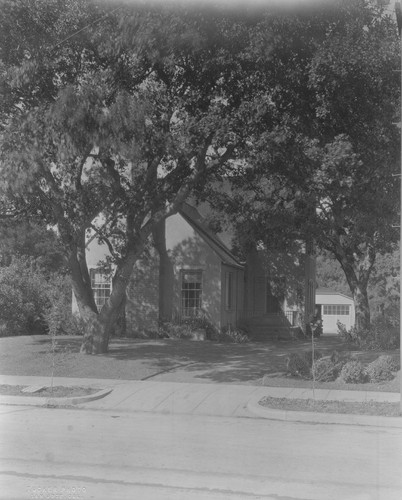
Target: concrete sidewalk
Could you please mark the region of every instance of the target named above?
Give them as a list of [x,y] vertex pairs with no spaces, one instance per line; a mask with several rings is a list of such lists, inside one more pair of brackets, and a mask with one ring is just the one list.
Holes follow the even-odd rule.
[[[378,417],[290,411],[272,410],[260,406],[257,401],[266,396],[285,398],[332,400],[361,402],[370,401],[398,403],[401,395],[397,393],[355,391],[317,390],[306,389],[227,384],[206,384],[167,382],[77,378],[54,378],[53,386],[71,386],[90,387],[102,389],[113,389],[111,393],[100,399],[79,404],[78,407],[87,409],[134,412],[148,412],[235,417],[252,417],[328,423],[361,423],[365,425],[382,425],[391,424],[402,428],[402,418]],[[15,385],[49,385],[50,377],[10,376],[0,375],[0,384]],[[43,404],[38,397],[31,397],[21,396],[0,396],[0,404],[37,405]]]

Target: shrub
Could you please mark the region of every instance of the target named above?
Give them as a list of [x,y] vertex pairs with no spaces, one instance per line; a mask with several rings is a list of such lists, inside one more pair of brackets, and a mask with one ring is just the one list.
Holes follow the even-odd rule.
[[[306,351],[302,354],[305,358],[310,367],[312,366],[313,362],[313,349]],[[323,355],[320,350],[318,350],[314,350],[314,361],[316,361],[324,356]]]
[[[286,360],[286,366],[287,370],[291,375],[296,376],[300,376],[304,378],[312,378],[313,353],[312,349],[301,353],[291,353]],[[317,350],[314,350],[314,360],[315,362],[323,356],[321,352]]]
[[346,383],[363,383],[366,381],[367,377],[362,363],[357,360],[353,360],[345,363],[341,371],[340,376],[340,380]]
[[29,259],[19,258],[15,258],[9,266],[0,269],[0,313],[1,335],[23,335],[35,333],[43,333],[44,329],[43,315],[46,309],[51,306],[48,293],[49,287],[48,283],[42,273],[36,269],[34,265]]
[[160,325],[158,332],[158,336],[163,338],[164,337],[176,339],[189,339],[193,338],[195,331],[200,329],[205,330],[206,334],[206,338],[211,338],[213,334],[214,330],[213,325],[209,322],[207,318],[201,317],[196,318],[192,318],[181,322],[179,321],[165,322]]
[[227,329],[223,329],[221,333],[219,334],[218,339],[220,341],[227,341],[240,344],[241,343],[245,343],[249,342],[250,339],[245,331],[239,328],[237,329],[233,329],[229,328]]
[[331,358],[325,357],[326,358],[321,358],[317,360],[312,368],[312,372],[316,381],[322,382],[326,382],[335,381],[339,375],[340,369],[341,371],[342,366],[340,362],[334,362]]
[[308,362],[306,358],[303,354],[291,353],[286,360],[286,367],[288,372],[293,376],[299,376],[305,378],[310,378],[311,372],[311,366]]
[[165,322],[159,329],[158,335],[163,338],[164,337],[175,339],[190,339],[192,336],[192,331],[189,325],[185,323]]
[[77,335],[83,335],[84,331],[84,323],[80,316],[72,314],[72,308],[71,301],[72,293],[71,282],[69,278],[65,276],[55,275],[49,280],[48,294],[50,305],[45,311],[43,315],[51,335],[60,335],[64,334]]
[[390,350],[398,348],[400,344],[400,336],[398,327],[384,320],[378,320],[371,325],[370,329],[358,329],[357,327],[353,327],[348,331],[345,326],[338,322],[338,331],[345,341],[359,347],[359,348],[373,350]]
[[378,382],[390,380],[394,378],[393,372],[398,370],[398,362],[391,356],[386,355],[382,355],[372,362],[366,367],[366,372],[370,382]]

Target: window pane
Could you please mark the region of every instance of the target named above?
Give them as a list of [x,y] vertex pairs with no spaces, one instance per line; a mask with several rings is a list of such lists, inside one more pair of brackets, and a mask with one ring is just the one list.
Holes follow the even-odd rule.
[[202,298],[202,272],[196,271],[182,271],[181,298],[182,317],[190,317],[197,316],[201,310]]
[[350,306],[346,304],[341,304],[339,305],[324,305],[323,308],[323,314],[328,315],[349,315],[350,311]]
[[95,269],[91,269],[90,271],[91,285],[94,295],[95,304],[97,305],[98,309],[101,309],[107,300],[110,296],[111,292],[111,279],[110,275],[104,274],[100,272]]

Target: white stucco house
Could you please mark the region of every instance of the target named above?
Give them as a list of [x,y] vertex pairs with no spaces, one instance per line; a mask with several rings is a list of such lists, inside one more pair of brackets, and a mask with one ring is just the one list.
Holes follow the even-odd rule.
[[316,309],[317,315],[323,320],[323,334],[334,334],[338,333],[338,328],[337,323],[338,321],[344,325],[348,330],[355,325],[355,311],[353,298],[345,294],[326,288],[316,288]]
[[[299,318],[314,314],[315,256],[307,252],[296,261],[294,256],[272,251],[252,249],[242,262],[231,251],[227,243],[211,229],[196,207],[185,203],[177,213],[168,217],[155,233],[142,257],[136,262],[132,277],[126,291],[125,324],[127,332],[149,332],[156,331],[161,320],[179,322],[195,317],[205,317],[216,330],[237,328],[243,325],[255,340],[264,340],[271,337],[290,337],[290,328],[299,326]],[[108,247],[93,234],[87,241],[86,257],[96,304],[100,309],[110,296],[112,286],[111,277],[102,273],[100,264],[109,254]],[[73,298],[73,311],[77,313],[77,304]]]

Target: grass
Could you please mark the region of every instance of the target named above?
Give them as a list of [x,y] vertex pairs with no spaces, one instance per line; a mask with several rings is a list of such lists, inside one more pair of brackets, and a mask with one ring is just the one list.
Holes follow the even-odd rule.
[[[93,356],[79,354],[82,337],[62,336],[57,338],[55,377],[99,378],[107,379],[142,380],[146,379],[179,382],[266,385],[284,387],[311,387],[311,381],[286,376],[286,358],[292,352],[300,352],[311,348],[311,341],[274,341],[267,343],[232,344],[213,342],[195,342],[188,340],[111,339],[108,354]],[[46,335],[35,336],[7,337],[0,338],[0,375],[52,376],[51,338]],[[372,361],[385,352],[359,351],[343,343],[339,337],[323,337],[316,340],[316,347],[324,354],[330,354],[333,350],[353,352],[364,364]],[[342,384],[338,382],[316,383],[316,388],[332,389],[399,392],[399,380],[395,379],[387,383],[377,384]],[[400,351],[394,351],[390,354],[397,355]]]
[[56,386],[52,388],[48,387],[44,388],[39,391],[31,393],[27,392],[21,392],[28,386],[12,385],[2,384],[4,385],[0,385],[0,395],[15,396],[42,397],[75,397],[87,395],[92,394],[100,390],[86,387],[72,387]]
[[260,400],[259,404],[264,407],[272,409],[291,411],[316,412],[343,414],[354,414],[374,416],[398,417],[402,415],[400,411],[400,403],[378,402],[371,401],[361,402],[329,401],[306,399],[294,399],[267,397]]

